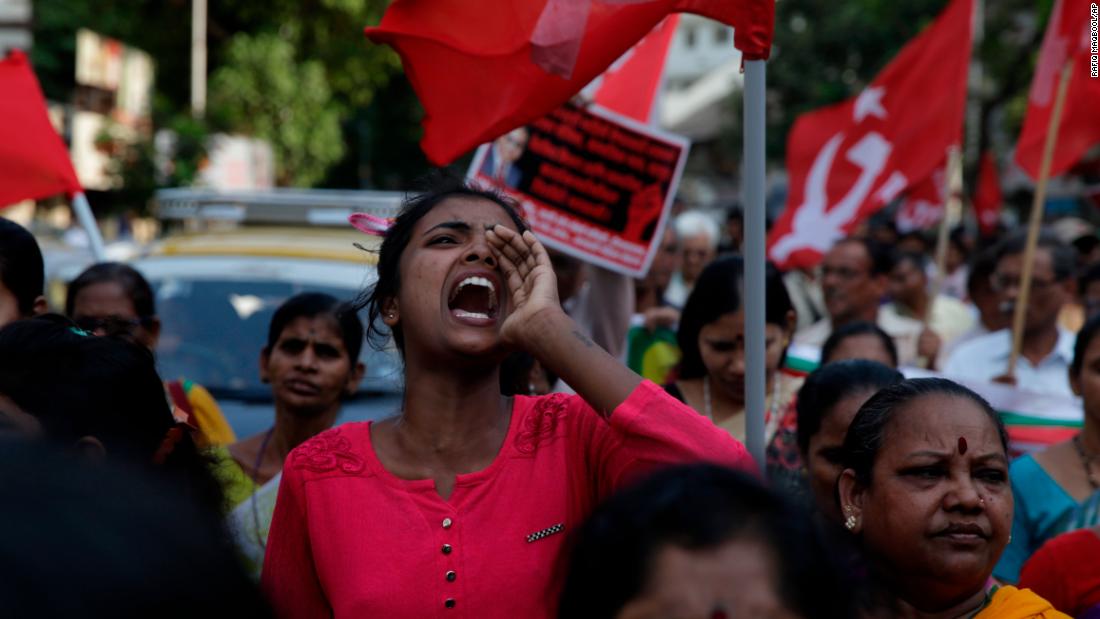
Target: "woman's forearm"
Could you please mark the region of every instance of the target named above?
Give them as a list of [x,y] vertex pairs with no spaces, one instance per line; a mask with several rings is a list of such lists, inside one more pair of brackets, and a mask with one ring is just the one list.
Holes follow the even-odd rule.
[[544,366],[563,380],[592,407],[606,417],[628,398],[643,379],[594,343],[564,311],[549,310],[540,313],[534,318],[525,344],[528,351]]

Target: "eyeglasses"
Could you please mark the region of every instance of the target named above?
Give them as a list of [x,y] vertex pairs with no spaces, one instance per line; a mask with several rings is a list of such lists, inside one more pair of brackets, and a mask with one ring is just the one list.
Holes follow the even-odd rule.
[[151,317],[129,318],[124,318],[116,316],[109,316],[104,318],[94,317],[80,317],[74,321],[79,328],[90,333],[100,332],[106,335],[132,335],[137,328],[147,325],[151,321]]
[[[1021,278],[1013,275],[995,274],[990,279],[993,289],[998,292],[1002,292],[1011,289],[1019,289],[1021,285]],[[1033,277],[1031,280],[1031,289],[1045,289],[1058,283],[1057,281],[1051,280],[1045,280]]]
[[850,281],[867,275],[867,271],[862,271],[845,267],[831,268],[833,267],[823,266],[821,270],[822,279],[831,275],[841,279]]

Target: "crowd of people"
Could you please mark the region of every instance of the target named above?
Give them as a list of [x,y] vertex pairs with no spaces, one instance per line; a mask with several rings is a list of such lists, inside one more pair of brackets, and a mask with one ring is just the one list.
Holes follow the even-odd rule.
[[[257,435],[237,438],[207,390],[184,377],[161,377],[153,354],[161,328],[155,292],[139,272],[123,264],[95,264],[69,283],[64,313],[51,313],[44,298],[42,255],[28,231],[0,218],[0,471],[9,505],[0,515],[7,527],[0,597],[14,616],[146,616],[683,618],[1100,617],[1100,269],[1086,243],[1045,232],[1038,241],[1018,360],[1010,373],[1012,313],[1020,299],[1026,242],[1019,232],[981,240],[955,230],[942,261],[920,234],[900,235],[883,221],[835,243],[817,268],[782,272],[768,264],[765,285],[766,462],[754,462],[745,449],[745,304],[740,248],[740,215],[732,210],[725,230],[705,212],[682,212],[661,233],[649,273],[636,281],[542,247],[514,203],[492,191],[458,182],[441,182],[408,201],[382,235],[376,283],[357,300],[306,292],[286,300],[273,316],[255,371],[272,387],[272,425]],[[1018,458],[1001,415],[979,393],[984,385],[1059,398],[1082,409],[1080,433]],[[362,380],[361,348],[394,343],[404,363],[404,396],[400,409],[372,422],[338,424],[341,405]],[[57,583],[76,583],[63,596],[53,593]]]

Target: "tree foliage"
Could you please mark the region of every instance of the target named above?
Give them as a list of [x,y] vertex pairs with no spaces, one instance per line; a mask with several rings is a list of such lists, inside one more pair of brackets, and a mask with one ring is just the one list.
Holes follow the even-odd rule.
[[232,39],[223,64],[210,78],[210,120],[218,127],[266,139],[272,144],[275,152],[277,181],[283,185],[310,186],[323,178],[328,167],[340,159],[345,151],[340,125],[340,109],[332,97],[324,66],[317,60],[298,61],[292,44],[275,34],[248,35],[241,33]]
[[[277,180],[283,184],[310,185],[321,183],[348,186],[367,184],[405,185],[427,167],[418,156],[411,165],[394,166],[389,160],[374,161],[365,157],[387,157],[387,148],[377,148],[376,137],[384,135],[414,142],[419,137],[417,104],[397,110],[374,111],[376,93],[383,92],[390,101],[407,101],[408,86],[400,76],[400,61],[388,47],[371,45],[361,33],[364,26],[378,22],[388,2],[384,0],[208,0],[208,42],[209,98],[207,110],[211,128],[270,139],[277,158]],[[76,30],[85,27],[150,53],[156,64],[154,126],[168,127],[188,113],[190,102],[190,46],[191,0],[36,0],[34,4],[34,45],[31,56],[48,99],[69,102],[74,92]],[[186,169],[196,162],[181,162]],[[406,143],[395,148],[406,152]],[[373,179],[374,170],[384,175]]]

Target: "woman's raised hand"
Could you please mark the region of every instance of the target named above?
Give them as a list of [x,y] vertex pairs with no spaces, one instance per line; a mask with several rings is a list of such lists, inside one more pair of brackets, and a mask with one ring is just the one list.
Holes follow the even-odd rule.
[[520,234],[501,225],[497,225],[487,232],[487,239],[495,256],[499,261],[511,302],[511,312],[501,327],[501,335],[508,344],[522,348],[528,348],[527,338],[532,335],[537,323],[536,318],[546,311],[562,312],[557,290],[556,278],[547,251],[530,230]]

